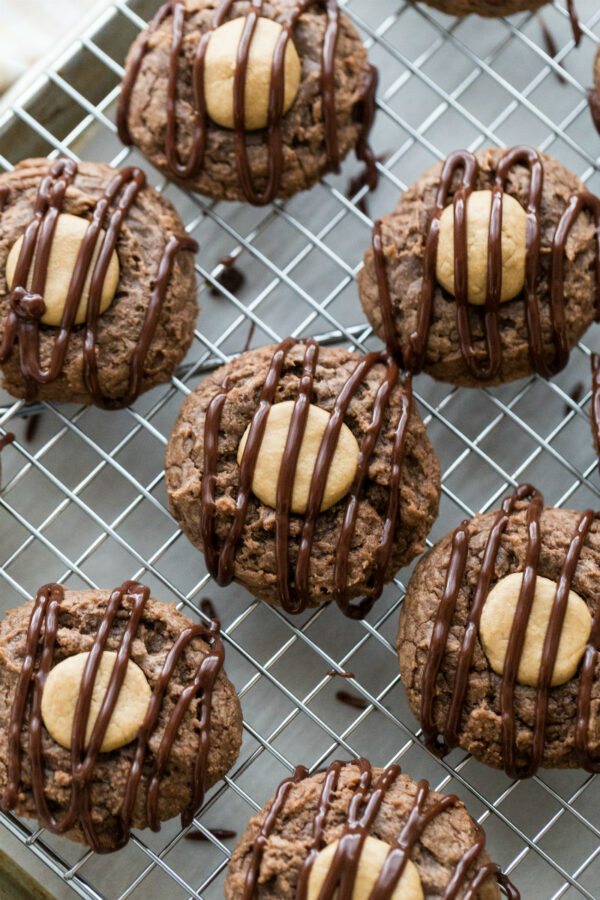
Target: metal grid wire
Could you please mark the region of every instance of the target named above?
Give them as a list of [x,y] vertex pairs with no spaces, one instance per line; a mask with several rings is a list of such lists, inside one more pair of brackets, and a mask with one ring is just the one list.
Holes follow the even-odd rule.
[[[600,782],[585,773],[546,771],[527,781],[513,781],[456,751],[440,762],[423,749],[399,681],[394,639],[408,571],[402,571],[364,622],[346,621],[335,608],[323,608],[294,618],[258,602],[237,585],[223,590],[211,584],[202,559],[180,533],[168,513],[163,482],[163,449],[183,398],[207,372],[242,349],[254,325],[251,347],[273,342],[290,333],[365,350],[378,346],[360,311],[355,282],[374,217],[393,207],[404,189],[423,169],[455,148],[530,142],[560,159],[599,192],[598,139],[590,123],[585,93],[600,32],[598,0],[577,0],[583,28],[582,46],[575,52],[564,3],[544,7],[543,16],[557,43],[554,59],[545,52],[539,15],[525,14],[509,20],[450,19],[424,6],[388,0],[347,0],[343,5],[382,72],[373,145],[382,154],[380,187],[363,207],[364,187],[348,197],[348,178],[358,170],[351,161],[308,193],[264,209],[209,202],[176,189],[154,172],[149,178],[172,199],[201,248],[197,258],[201,311],[192,351],[172,382],[140,398],[130,410],[114,413],[50,403],[31,407],[0,396],[0,432],[15,431],[18,440],[3,452],[3,489],[0,495],[1,605],[5,609],[29,599],[41,583],[56,579],[71,586],[112,587],[128,576],[146,581],[160,599],[176,602],[192,619],[201,619],[200,598],[210,594],[223,624],[229,674],[242,697],[245,725],[241,757],[227,777],[210,792],[193,825],[207,836],[206,843],[188,843],[175,819],[158,832],[135,833],[129,847],[107,860],[12,815],[0,815],[3,825],[65,881],[55,894],[107,900],[220,897],[232,844],[212,837],[210,827],[241,830],[297,762],[317,770],[333,758],[364,754],[379,765],[399,760],[406,771],[460,797],[485,827],[492,856],[510,873],[525,898],[600,898]],[[547,502],[581,508],[597,504],[600,487],[589,430],[589,348],[598,332],[595,326],[573,353],[569,367],[550,383],[535,377],[496,389],[458,390],[420,375],[415,392],[443,467],[441,514],[429,538],[435,542],[463,516],[494,508],[512,485],[528,479],[545,491]],[[0,164],[7,170],[24,156],[51,154],[150,166],[116,139],[114,109],[126,49],[158,5],[158,0],[113,0],[0,113]],[[224,255],[233,255],[246,279],[234,296],[218,281]],[[340,704],[334,696],[341,684],[366,702],[363,711]],[[27,416],[41,409],[38,433],[27,438]],[[327,674],[330,670],[355,674],[347,683]]]

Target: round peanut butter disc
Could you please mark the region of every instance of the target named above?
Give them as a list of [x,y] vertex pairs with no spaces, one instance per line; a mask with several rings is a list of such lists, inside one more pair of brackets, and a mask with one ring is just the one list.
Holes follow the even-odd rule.
[[[392,847],[384,841],[368,836],[364,842],[351,900],[368,900],[386,859]],[[310,873],[307,895],[307,900],[318,900],[319,894],[331,865],[340,841],[334,841],[323,849],[316,858]],[[420,877],[416,868],[412,861],[408,858],[401,876],[391,896],[391,900],[423,900],[424,896]]]
[[[79,697],[82,677],[89,653],[83,652],[66,658],[53,667],[49,674],[43,691],[41,709],[44,724],[53,739],[65,748],[70,749],[75,708]],[[125,745],[135,739],[145,716],[152,692],[151,688],[141,668],[130,659],[124,680],[101,747],[101,752],[108,752]],[[102,656],[94,685],[84,742],[87,747],[105,695],[117,654],[112,651],[105,651]]]
[[[83,238],[89,225],[88,220],[64,212],[58,216],[50,251],[45,285],[42,293],[46,309],[41,319],[41,323],[52,326],[59,326],[61,321],[72,276]],[[119,263],[117,253],[113,250],[102,287],[99,311],[103,312],[110,306],[115,295],[119,279]],[[74,321],[75,325],[85,323],[93,271],[106,233],[100,230]],[[8,286],[12,289],[15,272],[23,240],[22,235],[11,248],[6,265],[6,274]],[[27,290],[31,289],[36,257],[36,251],[27,286]]]
[[[253,492],[266,505],[275,508],[278,479],[295,401],[283,401],[272,406],[269,412],[262,442],[258,455],[252,485]],[[310,405],[306,426],[298,458],[294,483],[291,508],[294,513],[305,513],[316,460],[323,435],[331,414],[316,406]],[[356,439],[348,427],[343,423],[329,471],[321,507],[321,511],[328,509],[345,496],[352,485],[357,469],[359,449]],[[246,444],[250,426],[248,426],[239,444],[237,457],[240,464]]]
[[[474,191],[467,201],[467,250],[468,272],[468,301],[475,305],[483,305],[486,301],[488,269],[488,241],[492,194],[490,190]],[[525,210],[515,198],[503,193],[502,210],[502,273],[501,302],[505,302],[515,297],[522,291],[525,279],[526,233],[527,222]],[[454,209],[451,203],[443,211],[440,221],[436,274],[438,281],[444,289],[454,295]]]
[[[480,625],[480,635],[485,653],[493,670],[502,676],[510,632],[517,606],[523,575],[519,573],[513,573],[501,579],[490,591],[483,607]],[[551,683],[552,687],[570,681],[575,674],[585,650],[591,632],[592,618],[587,605],[577,593],[570,591]],[[544,643],[549,620],[557,589],[557,583],[545,577],[538,577],[518,673],[518,682],[525,685],[537,686]]]
[[[207,111],[211,119],[222,127],[232,129],[234,125],[234,77],[237,66],[237,53],[246,18],[238,17],[227,22],[216,29],[211,35],[205,56],[204,87]],[[249,53],[245,87],[245,130],[255,130],[265,128],[268,123],[269,100],[271,92],[272,66],[275,48],[282,31],[282,25],[270,19],[259,16],[254,32]],[[283,113],[287,112],[293,104],[299,88],[301,69],[299,57],[291,37],[287,43],[284,61],[284,96]]]

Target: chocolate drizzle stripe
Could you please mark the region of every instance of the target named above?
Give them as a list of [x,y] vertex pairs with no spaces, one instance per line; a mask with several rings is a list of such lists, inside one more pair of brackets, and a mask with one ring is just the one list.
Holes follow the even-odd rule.
[[[234,103],[234,137],[235,159],[240,186],[248,202],[257,205],[269,204],[279,193],[284,165],[282,126],[284,111],[285,55],[295,26],[302,15],[313,6],[324,9],[327,17],[322,49],[321,72],[324,140],[329,167],[336,172],[339,168],[340,156],[338,144],[335,87],[335,69],[336,49],[340,26],[340,13],[336,0],[299,0],[280,24],[282,28],[274,49],[269,92],[267,136],[268,150],[268,172],[266,186],[262,192],[257,192],[253,180],[246,141],[246,77],[253,34],[263,6],[262,0],[252,0],[246,14],[241,38],[237,50],[233,87]],[[125,144],[132,144],[128,121],[133,91],[153,35],[171,15],[173,22],[168,74],[165,149],[167,164],[174,176],[184,180],[198,175],[204,167],[208,127],[209,122],[204,91],[206,54],[212,33],[225,22],[233,7],[233,0],[221,0],[209,25],[199,38],[192,71],[192,94],[193,136],[187,160],[182,162],[177,147],[177,87],[180,58],[185,35],[186,6],[184,0],[168,0],[156,14],[129,61],[123,83],[117,114],[118,135]],[[372,189],[378,184],[375,158],[368,144],[368,135],[374,118],[377,71],[369,65],[361,99],[355,108],[360,127],[356,148],[357,158],[365,162],[368,170],[368,184]]]
[[579,20],[575,6],[575,0],[567,0],[567,8],[570,20],[575,46],[578,47],[581,41],[582,36],[582,32]]
[[398,365],[384,353],[369,353],[359,360],[337,397],[322,437],[311,481],[293,578],[289,566],[289,520],[295,473],[307,418],[319,349],[314,341],[304,342],[289,338],[275,349],[251,424],[239,471],[239,486],[230,528],[219,550],[215,534],[218,440],[224,406],[231,386],[228,377],[210,401],[206,414],[204,433],[204,464],[201,494],[202,500],[200,522],[203,546],[209,571],[221,586],[230,583],[234,578],[235,553],[245,525],[255,469],[269,411],[274,401],[289,351],[296,345],[305,343],[302,373],[278,478],[276,498],[275,545],[279,602],[286,611],[298,614],[310,604],[310,561],[316,525],[340,431],[351,402],[372,369],[379,365],[385,366],[385,374],[376,395],[373,418],[362,440],[355,478],[348,497],[336,549],[334,568],[335,600],[345,614],[352,618],[364,618],[382,591],[393,548],[394,537],[398,523],[401,468],[412,405],[411,381],[405,382],[392,453],[387,513],[375,558],[374,586],[367,596],[353,604],[348,597],[348,568],[361,494],[393,390],[399,382]]
[[316,342],[308,341],[303,362],[303,369],[298,392],[298,396],[295,402],[278,477],[276,500],[276,508],[278,512],[275,523],[275,551],[277,566],[277,581],[283,607],[292,612],[298,604],[292,597],[289,580],[289,561],[288,557],[289,535],[289,520],[296,469],[310,409],[310,401],[319,353],[319,348]]
[[552,678],[558,654],[560,639],[573,578],[578,564],[583,546],[595,517],[593,510],[587,510],[581,515],[578,525],[570,543],[558,583],[543,646],[535,703],[535,717],[530,764],[526,771],[527,775],[534,773],[542,763],[545,740],[545,734],[550,690]]
[[600,354],[592,353],[591,356],[592,382],[592,390],[591,421],[594,442],[596,450],[599,455],[599,469],[600,467]]
[[[524,146],[518,146],[505,152],[499,161],[493,186],[488,237],[488,256],[486,296],[481,318],[486,350],[485,359],[473,345],[471,317],[480,314],[468,301],[467,207],[470,194],[477,186],[479,166],[476,156],[468,151],[456,151],[447,158],[442,169],[435,203],[427,233],[423,262],[423,278],[416,325],[402,347],[399,342],[385,261],[385,246],[381,220],[375,223],[372,238],[372,249],[384,338],[389,351],[399,358],[407,371],[414,374],[424,369],[437,280],[436,266],[441,216],[457,173],[463,173],[453,196],[454,220],[454,271],[456,322],[462,358],[469,373],[475,380],[488,381],[497,378],[502,368],[503,354],[499,323],[502,282],[502,198],[511,169],[518,164],[527,167],[530,174],[529,194],[526,206],[526,234],[524,299],[530,357],[535,371],[547,378],[564,368],[569,358],[568,332],[565,311],[564,280],[564,261],[567,241],[574,224],[583,212],[589,212],[595,220],[597,237],[600,233],[600,199],[584,190],[573,194],[559,221],[552,241],[550,314],[555,356],[549,360],[545,351],[539,302],[536,291],[541,245],[540,213],[544,175],[543,161],[537,150]],[[596,319],[600,321],[600,244],[597,239],[596,258]]]
[[[443,594],[439,605],[422,678],[421,722],[427,745],[434,752],[443,754],[459,744],[461,721],[469,684],[469,676],[483,608],[494,573],[502,537],[517,502],[528,501],[526,520],[527,544],[522,583],[507,645],[500,691],[503,765],[510,777],[527,777],[535,774],[543,761],[551,684],[571,587],[584,545],[593,523],[600,515],[589,510],[581,514],[566,553],[544,638],[540,669],[535,695],[533,731],[528,761],[525,765],[517,765],[515,691],[528,623],[535,594],[541,539],[542,494],[525,483],[504,500],[488,536],[483,559],[457,656],[454,685],[441,736],[438,732],[434,710],[438,676],[441,669],[464,575],[469,542],[468,522],[463,522],[454,532]],[[575,747],[581,766],[591,772],[600,772],[600,759],[594,759],[589,751],[588,735],[595,667],[600,643],[600,605],[595,614],[581,669],[575,730]]]
[[[149,595],[149,590],[136,582],[127,582],[112,592],[85,665],[74,715],[71,742],[72,789],[69,806],[59,819],[49,809],[44,788],[41,703],[44,686],[52,665],[58,628],[58,615],[65,593],[61,585],[51,584],[40,589],[35,600],[27,632],[25,655],[18,679],[12,706],[8,742],[8,780],[0,805],[4,811],[16,808],[21,777],[21,735],[25,723],[27,706],[30,699],[28,731],[32,789],[38,820],[54,834],[63,834],[77,826],[81,828],[88,843],[97,852],[105,852],[125,845],[129,839],[133,811],[150,739],[158,719],[168,685],[182,652],[196,636],[209,643],[209,652],[203,657],[191,683],[186,686],[167,722],[155,761],[147,795],[147,815],[151,827],[158,829],[158,794],[160,779],[167,763],[183,717],[193,698],[200,694],[198,720],[199,745],[192,780],[192,798],[182,817],[183,825],[189,824],[202,801],[206,781],[209,744],[211,698],[215,680],[223,664],[224,650],[219,637],[219,624],[215,620],[207,630],[204,626],[192,626],[182,632],[168,654],[154,689],[144,721],[138,733],[136,750],[125,784],[120,814],[121,830],[109,847],[102,842],[93,823],[90,792],[97,759],[124,680],[133,645]],[[96,676],[115,619],[127,596],[131,605],[128,622],[120,640],[115,663],[88,744],[84,749],[87,724]],[[40,660],[36,671],[36,660],[41,639],[42,643]]]
[[[166,295],[175,256],[180,249],[195,251],[198,244],[187,236],[170,236],[160,259],[154,285],[131,359],[128,390],[120,400],[104,397],[100,386],[97,368],[97,340],[103,284],[122,226],[146,180],[142,170],[132,167],[121,170],[113,177],[97,202],[80,246],[69,285],[60,324],[47,368],[42,368],[39,344],[40,320],[46,310],[43,300],[55,227],[62,208],[67,190],[77,176],[77,164],[70,160],[61,159],[53,163],[47,175],[41,179],[36,199],[33,218],[26,228],[15,271],[3,339],[0,343],[0,363],[8,360],[18,345],[20,367],[26,386],[26,399],[34,399],[38,386],[56,381],[62,371],[81,298],[91,269],[90,291],[87,304],[83,356],[83,381],[95,405],[105,409],[119,409],[130,405],[141,391],[145,360],[155,332]],[[95,264],[90,270],[102,227],[106,229]]]
[[522,581],[518,600],[507,644],[500,690],[500,698],[502,725],[502,742],[505,771],[514,777],[518,774],[516,759],[516,719],[514,707],[514,694],[520,661],[524,647],[526,631],[533,604],[536,585],[536,575],[541,547],[540,519],[543,508],[543,498],[539,494],[532,497],[527,510],[526,526],[527,530],[527,546]]
[[422,684],[420,719],[425,739],[429,749],[434,752],[438,749],[443,752],[444,746],[436,747],[437,731],[434,714],[435,689],[459,592],[465,568],[468,549],[468,521],[463,521],[453,534],[451,555],[447,570],[444,591],[437,613],[423,675]]
[[[400,774],[400,766],[392,765],[384,769],[373,785],[370,763],[365,759],[360,758],[352,762],[334,761],[325,772],[318,804],[313,820],[311,844],[298,875],[296,900],[306,900],[311,870],[318,855],[325,845],[324,831],[342,770],[353,767],[359,770],[336,851],[318,894],[318,900],[351,900],[354,893],[362,849],[380,811],[387,792]],[[429,824],[446,810],[457,806],[461,802],[455,795],[446,795],[432,802],[428,781],[418,783],[412,807],[398,837],[390,848],[368,900],[389,900],[398,884],[411,854]],[[474,900],[476,893],[490,878],[494,878],[509,900],[520,900],[519,893],[494,863],[485,864],[469,879],[468,874],[485,848],[485,834],[476,823],[477,834],[476,841],[460,858],[442,895],[443,900],[454,900],[462,889],[465,900]],[[292,776],[280,785],[253,843],[241,900],[251,900],[255,897],[260,880],[260,869],[266,846],[294,786],[309,775],[305,767],[298,767]]]

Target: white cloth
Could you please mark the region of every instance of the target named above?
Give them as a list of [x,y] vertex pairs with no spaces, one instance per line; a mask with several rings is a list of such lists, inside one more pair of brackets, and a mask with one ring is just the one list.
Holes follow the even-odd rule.
[[0,0],[2,23],[0,30],[0,91],[5,90],[33,64],[51,49],[52,45],[74,26],[81,15],[91,8],[95,0]]

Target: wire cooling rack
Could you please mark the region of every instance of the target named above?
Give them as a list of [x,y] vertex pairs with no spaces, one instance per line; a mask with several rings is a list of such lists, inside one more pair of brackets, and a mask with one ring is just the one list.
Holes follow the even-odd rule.
[[[161,600],[174,601],[194,620],[201,616],[200,599],[209,594],[222,620],[227,648],[226,667],[242,698],[245,726],[241,756],[225,780],[211,791],[194,824],[208,840],[192,844],[173,819],[159,834],[137,832],[127,848],[107,860],[12,815],[0,815],[3,825],[58,875],[56,896],[114,900],[168,898],[219,898],[233,842],[212,838],[209,828],[241,830],[297,762],[319,769],[332,758],[364,754],[378,764],[399,760],[406,771],[460,797],[485,827],[492,856],[510,873],[526,899],[600,897],[600,782],[582,772],[544,772],[525,782],[512,781],[456,750],[442,763],[425,752],[399,682],[394,639],[408,571],[401,572],[364,623],[346,620],[332,607],[293,618],[256,601],[237,585],[221,590],[210,582],[202,558],[179,532],[168,513],[163,480],[163,456],[168,434],[184,397],[207,372],[245,347],[277,341],[285,334],[312,335],[361,350],[377,346],[361,312],[354,281],[370,236],[371,218],[393,207],[404,189],[423,169],[455,148],[529,142],[563,161],[599,193],[599,139],[591,124],[585,94],[600,33],[598,0],[577,0],[583,28],[582,46],[575,51],[564,3],[544,7],[543,18],[555,39],[556,53],[543,41],[540,17],[528,13],[510,20],[450,19],[424,6],[388,0],[348,0],[342,5],[359,30],[381,75],[374,146],[382,157],[380,187],[363,206],[365,188],[347,189],[358,168],[349,160],[340,176],[329,176],[309,193],[264,209],[208,202],[175,189],[117,139],[113,116],[126,49],[159,2],[114,0],[0,111],[0,165],[7,169],[26,156],[50,154],[142,165],[158,188],[172,199],[201,247],[196,260],[202,309],[192,351],[172,382],[140,398],[131,409],[115,413],[55,404],[31,407],[0,396],[0,432],[15,431],[18,440],[2,453],[3,489],[0,494],[1,604],[6,609],[24,601],[45,581],[60,580],[71,586],[113,587],[129,576],[145,580]],[[436,540],[466,515],[496,507],[511,486],[525,479],[540,486],[548,502],[580,508],[599,504],[600,485],[589,430],[589,351],[599,330],[594,327],[574,352],[567,370],[548,383],[536,377],[494,390],[457,390],[420,375],[414,387],[444,471],[441,511],[429,539]],[[232,255],[245,279],[233,294],[220,284],[221,258]],[[334,696],[341,687],[365,701],[363,710],[341,704]],[[36,432],[27,436],[30,414],[42,411]],[[327,672],[353,672],[348,682]]]

